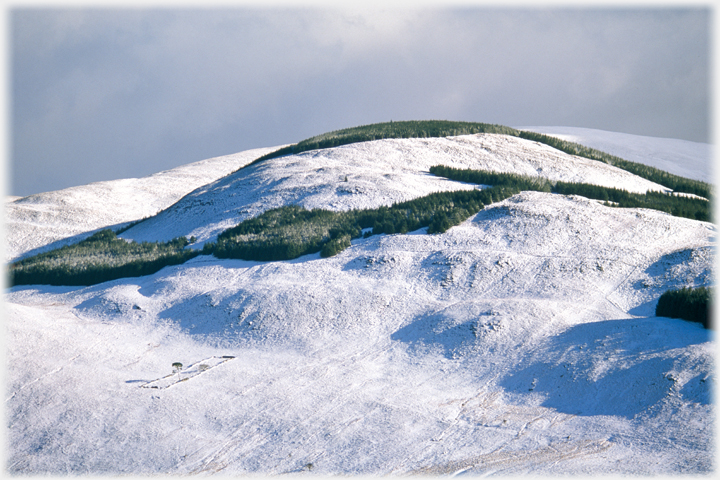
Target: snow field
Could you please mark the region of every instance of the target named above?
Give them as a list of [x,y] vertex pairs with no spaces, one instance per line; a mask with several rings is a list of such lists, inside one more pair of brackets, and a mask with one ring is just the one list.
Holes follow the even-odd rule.
[[[8,412],[11,473],[187,473],[454,474],[666,474],[710,472],[712,465],[712,407],[709,396],[714,373],[712,336],[697,324],[651,317],[659,292],[670,286],[711,284],[715,226],[647,210],[609,208],[584,198],[526,192],[491,206],[442,235],[382,235],[354,241],[352,247],[327,260],[313,254],[288,262],[258,263],[201,256],[151,276],[119,280],[85,288],[30,286],[8,291]],[[171,362],[191,363],[223,354],[237,357],[191,379],[154,392],[139,385],[171,373]]]

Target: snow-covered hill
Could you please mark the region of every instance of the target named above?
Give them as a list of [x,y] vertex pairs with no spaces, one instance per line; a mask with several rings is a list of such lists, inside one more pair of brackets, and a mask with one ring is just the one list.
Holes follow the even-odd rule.
[[338,210],[373,208],[419,197],[441,190],[471,189],[475,187],[430,175],[428,171],[431,166],[440,164],[460,168],[472,168],[543,177],[555,180],[590,183],[644,193],[649,190],[665,191],[669,189],[607,164],[566,154],[543,144],[505,135],[479,134],[445,138],[377,140],[271,159],[199,188],[165,211],[125,232],[122,237],[139,241],[169,240],[180,235],[194,236],[199,240],[198,246],[245,219],[257,216],[265,210],[289,204],[298,204],[308,209],[319,208]]
[[5,204],[5,216],[6,242],[4,254],[5,262],[81,240],[101,228],[139,220],[153,215],[176,202],[186,194],[203,185],[225,176],[276,148],[262,148],[210,159],[179,167],[142,178],[114,180],[73,187],[62,190],[9,199]]
[[[488,207],[444,234],[381,235],[359,240],[335,257],[306,256],[292,261],[262,263],[201,256],[150,276],[124,279],[89,287],[18,286],[6,292],[8,470],[12,473],[149,473],[490,474],[654,474],[707,473],[713,469],[713,420],[714,340],[697,324],[653,316],[658,296],[669,288],[712,284],[716,226],[648,210],[609,208],[581,197],[525,192]],[[646,190],[657,186],[605,165],[583,161],[534,143],[501,136],[485,135],[444,139],[384,140],[269,160],[202,186],[162,213],[126,232],[129,238],[145,239],[190,234],[210,240],[222,226],[288,202],[333,209],[362,208],[412,198],[440,189],[472,188],[425,174],[430,165],[474,166]],[[170,377],[173,362],[182,362],[186,369]]]
[[713,150],[711,144],[676,139],[652,137],[577,127],[519,127],[519,129],[541,133],[577,143],[606,152],[627,160],[655,167],[680,176],[710,183],[714,183]]

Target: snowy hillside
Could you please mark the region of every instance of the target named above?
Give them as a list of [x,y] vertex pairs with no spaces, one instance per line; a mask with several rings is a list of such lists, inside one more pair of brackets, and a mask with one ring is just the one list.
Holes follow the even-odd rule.
[[[202,256],[149,276],[123,279],[88,287],[18,286],[6,291],[8,471],[14,474],[151,474],[155,473],[296,474],[652,474],[707,473],[713,470],[713,408],[710,395],[715,376],[713,336],[697,324],[653,316],[659,294],[673,287],[712,285],[716,226],[651,210],[611,208],[581,197],[526,191],[492,205],[443,234],[379,235],[359,240],[335,257],[323,259],[317,253],[290,261],[262,263]],[[435,191],[475,187],[427,175],[430,164],[483,168],[614,186],[640,191],[661,187],[607,165],[570,156],[534,142],[497,135],[476,135],[439,139],[379,140],[268,160],[198,188],[168,209],[123,234],[139,240],[191,235],[208,241],[224,228],[272,207],[294,203],[337,210],[385,205]],[[31,225],[20,214],[18,225]],[[184,364],[173,374],[173,362]]]
[[117,225],[151,216],[176,202],[183,196],[196,188],[226,175],[275,148],[261,148],[201,161],[138,179],[125,179],[101,182],[18,198],[14,197],[5,203],[5,222],[6,230],[5,261],[17,259],[28,253],[38,253],[48,249],[47,245],[56,248],[71,241],[76,242],[100,228]]
[[121,236],[138,241],[168,240],[181,235],[196,237],[200,243],[214,239],[220,232],[269,209],[289,204],[298,204],[308,209],[323,208],[338,210],[373,208],[423,196],[436,191],[475,188],[470,185],[454,182],[428,174],[429,167],[440,164],[460,168],[472,168],[543,177],[555,180],[590,183],[644,193],[649,190],[666,191],[666,188],[604,163],[566,154],[543,144],[505,135],[479,134],[447,138],[378,140],[270,159],[199,188],[165,211],[127,231]]
[[668,172],[688,178],[713,183],[714,179],[712,146],[709,144],[676,139],[651,137],[577,127],[518,127],[521,129],[553,136],[568,141],[577,143],[609,153],[627,160],[652,166]]

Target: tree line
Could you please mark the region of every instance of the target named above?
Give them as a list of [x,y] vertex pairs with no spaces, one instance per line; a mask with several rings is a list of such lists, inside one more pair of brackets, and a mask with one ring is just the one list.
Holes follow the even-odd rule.
[[262,261],[286,260],[312,253],[320,252],[323,257],[332,256],[350,246],[351,239],[380,234],[401,234],[427,227],[427,234],[442,233],[479,211],[486,205],[518,193],[519,189],[502,186],[495,188],[477,190],[433,193],[424,197],[379,208],[338,212],[320,209],[307,210],[295,205],[269,210],[221,233],[216,242],[204,245],[203,253],[212,254],[219,258],[231,258]]
[[712,200],[712,189],[709,183],[678,176],[651,166],[625,160],[619,157],[582,145],[539,133],[524,131],[518,131],[517,136],[526,139],[543,143],[566,153],[602,162],[622,169],[648,180],[659,184],[679,193],[688,193],[700,196],[708,200]]
[[711,185],[705,182],[686,178],[646,165],[626,160],[595,149],[540,133],[518,130],[507,126],[474,122],[462,122],[438,120],[410,121],[389,122],[366,125],[334,131],[312,137],[262,156],[249,164],[250,165],[272,158],[299,153],[310,150],[329,148],[355,143],[390,138],[411,138],[442,137],[486,133],[509,135],[545,144],[566,153],[610,164],[653,182],[664,186],[676,192],[694,194],[709,200],[713,200],[713,190]]
[[444,232],[491,204],[526,190],[579,195],[602,201],[609,206],[656,209],[673,215],[706,221],[710,220],[710,203],[704,200],[653,192],[637,194],[623,190],[579,183],[552,182],[544,178],[485,171],[436,166],[429,170],[433,174],[454,180],[490,186],[482,189],[435,193],[416,199],[378,208],[337,212],[320,209],[308,210],[296,205],[269,210],[221,233],[216,242],[206,243],[201,251],[185,248],[195,240],[180,237],[168,242],[127,242],[110,230],[103,230],[80,242],[16,262],[9,267],[10,284],[91,285],[119,278],[153,274],[165,266],[181,264],[199,254],[212,254],[219,258],[232,258],[262,261],[286,260],[318,252],[324,257],[332,256],[349,247],[352,239],[379,234],[405,233],[427,227],[427,234]]
[[368,141],[384,139],[411,138],[432,138],[483,133],[492,133],[512,135],[516,135],[517,130],[505,126],[475,122],[467,122],[436,120],[426,121],[408,121],[386,122],[360,126],[329,132],[309,138],[269,153],[260,157],[251,163],[252,164],[265,160],[282,156],[301,153],[305,151],[328,148]]
[[155,273],[166,266],[181,264],[201,253],[197,250],[190,250],[185,248],[192,241],[184,237],[179,237],[168,242],[129,242],[116,236],[115,232],[105,229],[78,243],[33,256],[11,264],[8,272],[10,286],[36,284],[79,286],[92,285],[120,278],[141,276]]
[[485,185],[506,186],[517,189],[556,193],[567,195],[578,195],[605,202],[605,205],[623,208],[646,208],[662,211],[675,216],[704,221],[711,221],[710,202],[703,199],[668,194],[660,192],[650,191],[644,194],[632,193],[625,190],[583,183],[552,181],[539,177],[530,177],[521,175],[469,169],[458,169],[439,165],[430,168],[430,173],[457,181]]
[[269,210],[221,233],[216,242],[206,243],[200,251],[185,248],[196,240],[179,237],[169,242],[145,242],[139,243],[118,238],[116,233],[107,228],[76,244],[66,246],[13,263],[8,270],[10,286],[30,284],[67,285],[73,286],[90,285],[125,277],[132,277],[152,274],[167,266],[180,264],[200,254],[212,254],[219,258],[231,258],[262,261],[289,260],[303,255],[320,252],[323,257],[333,256],[350,246],[351,239],[380,234],[405,233],[427,227],[429,234],[444,232],[481,210],[486,205],[518,193],[519,189],[502,186],[481,190],[438,192],[417,199],[372,209],[337,212],[320,209],[307,210],[295,205]]

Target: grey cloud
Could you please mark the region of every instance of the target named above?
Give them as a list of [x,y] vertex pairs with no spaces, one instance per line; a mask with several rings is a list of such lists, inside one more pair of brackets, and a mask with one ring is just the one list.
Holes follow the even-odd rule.
[[11,11],[12,95],[12,193],[22,195],[105,179],[144,175],[186,163],[251,148],[293,142],[324,131],[380,121],[430,118],[478,121],[516,125],[565,125],[705,141],[709,138],[709,11],[705,9],[574,10],[428,9],[383,11],[246,9],[220,10],[142,10],[22,9]]

